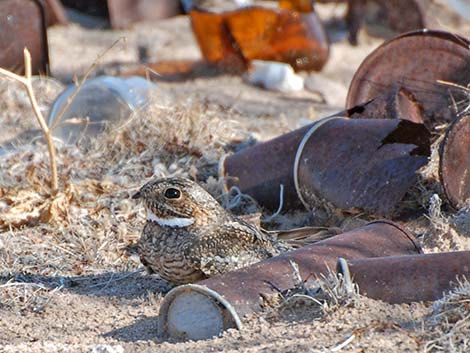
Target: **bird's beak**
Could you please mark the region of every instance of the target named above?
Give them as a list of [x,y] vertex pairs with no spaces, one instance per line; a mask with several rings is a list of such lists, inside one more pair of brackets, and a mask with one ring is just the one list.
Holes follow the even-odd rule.
[[140,190],[139,191],[135,193],[132,195],[132,199],[138,199],[142,197],[142,194]]

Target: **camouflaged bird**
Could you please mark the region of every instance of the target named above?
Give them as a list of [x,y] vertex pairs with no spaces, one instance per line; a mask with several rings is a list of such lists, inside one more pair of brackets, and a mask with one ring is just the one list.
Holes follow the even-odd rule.
[[268,233],[263,232],[226,211],[211,195],[195,182],[184,178],[169,178],[149,181],[132,198],[143,200],[147,213],[147,219],[137,248],[141,261],[150,273],[156,273],[172,284],[192,283],[212,276],[234,270],[293,249],[289,244]]

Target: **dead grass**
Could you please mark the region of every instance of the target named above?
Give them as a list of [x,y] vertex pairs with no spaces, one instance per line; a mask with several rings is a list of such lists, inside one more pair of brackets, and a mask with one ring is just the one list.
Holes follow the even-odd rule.
[[63,288],[63,285],[58,285],[54,288],[47,287],[41,284],[20,282],[11,279],[5,283],[0,285],[0,309],[8,309],[22,312],[27,311],[31,311],[35,313],[41,312],[52,299],[55,294]]
[[470,282],[465,279],[459,282],[459,286],[439,300],[435,302],[433,312],[429,319],[430,328],[434,330],[429,330],[431,337],[425,345],[425,352],[433,352],[440,351],[453,353],[470,351],[470,339],[469,335],[470,329]]
[[323,276],[319,279],[301,278],[297,263],[291,262],[292,270],[292,275],[295,279],[295,283],[294,287],[284,291],[280,291],[272,296],[265,298],[265,306],[271,308],[266,315],[269,319],[280,319],[293,322],[312,321],[323,319],[340,308],[354,307],[360,297],[357,286],[350,287],[344,280],[341,275],[337,274],[333,271],[329,271],[328,275]]

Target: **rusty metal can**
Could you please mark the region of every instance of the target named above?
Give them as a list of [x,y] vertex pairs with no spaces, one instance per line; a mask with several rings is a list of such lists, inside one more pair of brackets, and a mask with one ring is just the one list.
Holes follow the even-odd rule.
[[384,38],[390,38],[396,35],[414,30],[422,29],[427,27],[427,20],[423,6],[419,0],[348,0],[348,11],[346,17],[349,33],[349,39],[352,44],[357,44],[357,35],[361,27],[365,24],[368,34]]
[[454,84],[465,86],[470,82],[470,41],[458,34],[442,31],[424,29],[404,34],[387,41],[380,46],[367,56],[354,75],[349,87],[346,105],[349,108],[368,101],[380,95],[397,86],[403,87],[413,94],[418,102],[422,105],[425,125],[430,129],[444,123],[453,121],[456,117],[455,102],[466,101],[466,92],[455,86],[447,85],[439,81],[447,81]]
[[423,124],[416,124],[410,121],[394,119],[351,119],[334,117],[313,126],[300,143],[294,165],[294,183],[298,196],[307,209],[312,209],[327,201],[342,210],[360,209],[374,214],[387,215],[393,212],[397,204],[416,180],[416,171],[427,163],[430,154],[429,133]]
[[46,23],[47,27],[57,24],[62,25],[68,25],[68,18],[64,7],[59,0],[40,0],[41,4],[42,4],[45,11]]
[[[415,171],[427,163],[430,152],[430,134],[423,124],[417,124],[410,121],[394,119],[354,119],[332,116],[320,120],[303,128],[225,158],[220,162],[219,175],[225,178],[227,187],[236,186],[243,192],[252,196],[263,206],[269,209],[277,209],[281,203],[285,209],[301,208],[301,203],[308,209],[312,209],[320,205],[324,200],[343,210],[358,208],[374,214],[384,215],[391,214],[398,203],[415,180]],[[283,204],[278,191],[283,186]]]
[[290,209],[298,209],[303,207],[296,193],[294,183],[292,170],[294,164],[298,146],[305,134],[309,131],[313,124],[311,124],[268,141],[243,150],[237,153],[225,156],[219,161],[219,176],[225,178],[225,186],[227,190],[234,186],[238,187],[241,191],[250,195],[261,205],[271,210],[276,210],[279,206],[281,202],[279,189],[282,184],[283,188],[283,207]]
[[31,64],[33,74],[48,74],[49,70],[49,62],[47,38],[45,14],[41,1],[27,0],[2,0],[0,4],[0,67],[4,68],[19,74],[24,74],[24,55],[23,51],[26,47],[31,54],[32,61]]
[[470,278],[470,251],[455,252],[385,257],[348,260],[338,259],[337,271],[342,274],[347,282],[357,284],[361,293],[369,297],[382,300],[391,303],[405,303],[435,300],[441,298],[445,292],[451,290],[456,284],[458,279],[463,277]]
[[184,285],[175,288],[167,294],[160,309],[159,332],[166,336],[187,339],[203,339],[217,335],[229,328],[241,328],[243,315],[263,309],[263,298],[295,286],[296,279],[293,273],[292,262],[298,265],[300,276],[305,280],[312,280],[334,268],[338,257],[353,259],[367,257],[401,255],[422,253],[421,249],[412,236],[396,224],[386,221],[377,221],[356,229],[255,264],[245,268],[208,279],[195,284]]

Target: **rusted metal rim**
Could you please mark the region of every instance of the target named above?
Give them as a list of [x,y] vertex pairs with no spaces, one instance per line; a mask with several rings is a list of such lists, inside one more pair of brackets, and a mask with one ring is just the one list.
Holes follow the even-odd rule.
[[345,258],[341,257],[338,258],[338,259],[336,271],[339,275],[341,275],[345,286],[348,292],[348,293],[352,293],[354,288],[354,283],[351,276],[351,271],[350,271],[348,263]]
[[166,295],[160,308],[158,327],[158,332],[166,337],[196,340],[217,336],[229,328],[234,328],[241,329],[242,325],[241,321],[234,307],[221,295],[208,287],[195,284],[188,284],[174,288]]
[[300,161],[305,145],[310,138],[318,129],[329,121],[342,118],[338,116],[330,116],[317,121],[313,125],[304,136],[301,141],[297,150],[294,163],[293,170],[293,177],[295,189],[298,197],[306,209],[310,210],[311,208],[309,204],[303,197],[300,189],[300,185],[298,179],[298,169]]
[[418,254],[423,254],[423,251],[421,247],[414,236],[401,226],[398,224],[392,221],[384,219],[380,220],[370,221],[367,225],[374,224],[385,224],[390,225],[396,228],[397,229],[411,241],[415,247]]
[[349,89],[346,102],[348,108],[358,105],[376,97],[397,85],[405,88],[414,94],[423,107],[427,118],[425,122],[428,127],[454,120],[455,116],[451,108],[452,104],[450,89],[457,101],[464,94],[456,89],[436,82],[440,80],[447,81],[466,86],[470,80],[470,41],[463,37],[449,32],[423,29],[406,33],[385,42],[368,55],[359,67],[352,80]]
[[457,209],[463,206],[470,198],[470,115],[465,115],[456,120],[448,129],[439,151],[440,157],[439,174],[440,182],[443,187],[444,193],[451,206]]

